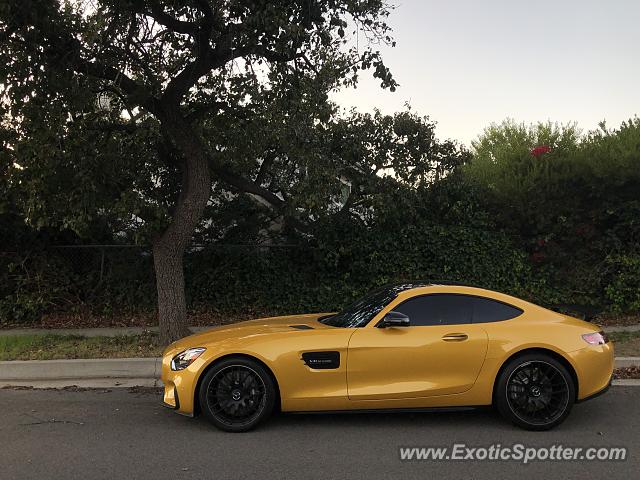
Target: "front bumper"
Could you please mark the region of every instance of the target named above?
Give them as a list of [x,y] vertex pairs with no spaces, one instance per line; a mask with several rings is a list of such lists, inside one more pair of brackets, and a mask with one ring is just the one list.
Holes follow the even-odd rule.
[[186,416],[194,416],[194,396],[199,372],[202,367],[202,361],[198,359],[185,369],[178,371],[171,370],[170,363],[172,358],[178,352],[169,352],[163,356],[161,378],[164,385],[164,393],[162,405]]
[[162,405],[166,407],[175,410],[179,410],[180,406],[179,396],[174,384],[173,386],[165,385],[164,391],[164,395]]

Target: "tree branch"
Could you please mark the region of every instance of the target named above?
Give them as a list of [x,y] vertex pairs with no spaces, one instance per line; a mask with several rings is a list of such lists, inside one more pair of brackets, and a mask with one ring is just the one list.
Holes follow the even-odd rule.
[[98,62],[92,62],[84,59],[78,54],[73,60],[72,64],[76,71],[82,72],[97,78],[111,81],[114,85],[119,87],[126,92],[129,99],[153,113],[157,110],[155,104],[153,96],[149,93],[147,89],[133,80],[122,72],[111,67],[102,64]]
[[211,48],[209,41],[212,32],[214,17],[210,17],[211,24],[203,23],[203,28],[209,28],[206,43],[203,38],[198,41],[198,56],[180,72],[168,85],[162,97],[163,100],[179,103],[183,97],[195,84],[201,77],[235,59],[253,55],[262,57],[271,62],[287,62],[304,56],[304,52],[297,52],[297,45],[285,54],[272,51],[262,45],[253,44],[235,47],[241,37],[241,29],[234,25],[227,26],[226,32],[217,39],[215,48]]
[[[79,73],[84,73],[95,78],[109,81],[116,87],[122,89],[137,104],[153,111],[153,98],[150,92],[142,85],[136,82],[122,71],[95,60],[90,60],[82,57],[82,46],[79,40],[59,26],[59,22],[51,20],[50,16],[59,13],[45,10],[36,12],[18,10],[13,16],[15,23],[4,30],[0,41],[9,41],[13,32],[17,32],[21,29],[27,29],[31,28],[44,34],[40,36],[41,43],[35,44],[24,37],[22,43],[18,36],[13,40],[24,44],[23,48],[31,50],[34,55],[43,55],[49,64],[66,66],[70,70]],[[28,5],[21,5],[18,9],[26,9]]]
[[265,188],[241,176],[234,173],[224,166],[210,163],[212,170],[220,180],[238,190],[242,192],[252,194],[261,198],[282,214],[287,222],[298,231],[305,233],[309,233],[309,226],[295,217],[285,211],[287,206],[286,202],[278,197],[277,195]]
[[218,101],[195,106],[191,111],[191,112],[185,115],[185,119],[190,123],[200,120],[212,112],[222,110],[229,106],[224,102],[216,102]]
[[255,184],[262,185],[267,174],[269,170],[275,161],[276,155],[270,152],[263,160],[255,180]]
[[196,23],[179,20],[164,11],[161,5],[154,1],[151,2],[150,10],[146,8],[145,2],[137,2],[133,5],[137,8],[136,12],[146,15],[152,18],[158,23],[177,33],[185,34],[195,36],[198,30]]

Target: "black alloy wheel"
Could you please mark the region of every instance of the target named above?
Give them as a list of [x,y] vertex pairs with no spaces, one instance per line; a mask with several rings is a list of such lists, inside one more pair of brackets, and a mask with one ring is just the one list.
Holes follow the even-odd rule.
[[241,358],[235,359],[231,358],[223,361],[216,365],[206,373],[200,387],[199,398],[203,413],[216,426],[224,431],[240,432],[250,430],[270,414],[274,407],[276,394],[273,381],[267,371],[259,364],[249,359]]
[[559,362],[550,356],[542,354],[527,354],[512,360],[503,371],[498,381],[495,401],[500,412],[515,424],[528,430],[547,430],[561,423],[569,413],[575,399],[575,387],[573,379],[565,367]]

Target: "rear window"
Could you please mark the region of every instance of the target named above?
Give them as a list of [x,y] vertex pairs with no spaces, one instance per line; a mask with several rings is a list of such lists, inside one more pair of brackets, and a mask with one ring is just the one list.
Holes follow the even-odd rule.
[[482,297],[473,297],[473,323],[483,323],[507,320],[514,318],[522,314],[522,310],[513,306],[494,300]]

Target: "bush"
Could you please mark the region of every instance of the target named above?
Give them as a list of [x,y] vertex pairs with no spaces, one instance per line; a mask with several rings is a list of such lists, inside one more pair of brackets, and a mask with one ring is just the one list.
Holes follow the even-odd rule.
[[37,249],[27,252],[6,253],[0,256],[0,322],[34,322],[46,313],[88,313],[102,315],[153,310],[155,303],[155,288],[151,258],[140,249],[119,248],[106,251],[96,248],[59,248]]
[[[487,189],[508,205],[523,206],[529,201],[533,192],[537,192],[542,185],[549,191],[559,182],[574,175],[575,165],[571,160],[577,151],[580,138],[576,125],[560,125],[549,122],[532,125],[519,124],[507,119],[501,124],[489,126],[476,141],[472,142],[473,152],[473,159],[464,169],[465,177],[472,183]],[[532,155],[532,149],[538,146],[550,147],[550,152],[537,155]]]
[[607,263],[612,272],[611,279],[605,289],[606,297],[611,303],[611,309],[617,313],[627,313],[631,312],[636,313],[640,312],[640,255],[619,255],[607,257]]
[[73,279],[73,274],[58,259],[36,254],[28,254],[23,256],[3,254],[1,263],[2,273],[2,287],[0,291],[0,318],[18,322],[27,322],[36,320],[45,312],[60,304],[66,290],[70,284],[81,283]]
[[[485,286],[550,306],[561,304],[581,305],[601,312],[632,313],[640,311],[640,139],[640,120],[634,119],[611,131],[604,129],[581,136],[574,127],[540,124],[530,127],[509,122],[494,126],[474,143],[474,161],[439,181],[413,186],[388,178],[363,199],[356,214],[320,217],[313,239],[296,238],[297,247],[212,246],[190,252],[185,256],[185,280],[189,308],[230,318],[311,311],[333,311],[368,290],[385,283],[410,280],[449,281]],[[29,322],[51,312],[109,315],[153,311],[157,300],[150,249],[140,248],[94,249],[81,248],[63,249],[41,247],[53,243],[80,242],[76,237],[47,237],[26,228],[22,219],[0,215],[0,232],[10,252],[0,255],[0,321]],[[540,144],[548,145],[552,151],[535,156],[530,150]]]
[[[571,126],[558,126],[550,123],[527,126],[509,121],[490,127],[474,144],[474,159],[463,169],[464,179],[469,185],[481,190],[485,208],[492,213],[498,231],[510,232],[515,243],[528,254],[536,277],[546,277],[550,293],[564,303],[571,303],[602,311],[609,309],[615,288],[608,281],[612,265],[609,258],[626,258],[635,252],[640,241],[640,133],[640,120],[636,118],[624,123],[618,130],[607,130],[603,124],[599,131],[581,135]],[[532,156],[531,150],[540,144],[550,147],[550,152]],[[618,299],[615,309],[627,311],[632,303]],[[631,282],[632,274],[628,273],[626,278]]]
[[[526,254],[515,247],[507,236],[476,227],[439,225],[424,221],[409,221],[400,229],[383,222],[344,231],[327,232],[319,245],[304,244],[296,248],[212,247],[191,252],[185,257],[185,279],[190,309],[233,319],[238,317],[336,310],[352,299],[383,283],[413,280],[447,280],[480,285],[531,298],[537,298]],[[81,313],[97,315],[116,315],[120,313],[151,312],[155,305],[155,289],[151,259],[143,250],[127,248],[108,249],[103,262],[101,249],[72,249],[39,251],[19,268],[13,263],[3,270],[11,280],[0,293],[0,313],[5,322],[30,322],[47,313]]]

